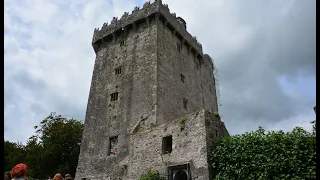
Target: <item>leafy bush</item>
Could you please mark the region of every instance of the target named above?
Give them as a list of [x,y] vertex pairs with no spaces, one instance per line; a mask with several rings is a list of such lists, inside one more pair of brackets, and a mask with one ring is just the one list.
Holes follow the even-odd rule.
[[159,172],[157,171],[152,170],[148,170],[147,172],[140,177],[140,180],[161,180],[160,175],[159,177]]
[[282,131],[270,131],[266,132],[261,126],[257,131],[224,138],[217,143],[212,154],[212,163],[215,173],[216,179],[224,179],[228,180],[239,179],[253,179],[257,180],[272,179],[315,179],[316,175],[316,146],[315,121],[313,121],[313,132],[311,133],[299,127],[294,128],[292,132],[286,133]]

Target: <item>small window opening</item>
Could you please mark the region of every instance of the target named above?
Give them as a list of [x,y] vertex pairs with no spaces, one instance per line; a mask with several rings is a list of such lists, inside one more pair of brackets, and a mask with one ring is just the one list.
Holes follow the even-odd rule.
[[120,41],[120,47],[124,46],[125,44],[125,40],[124,39]]
[[180,74],[181,80],[181,82],[185,83],[183,82],[185,82],[185,78],[184,75]]
[[121,74],[122,72],[122,67],[121,66],[115,69],[115,75]]
[[118,100],[118,92],[114,93],[113,93],[109,96],[111,96],[111,101],[115,101]]
[[211,85],[209,85],[210,91],[211,93],[212,90]]
[[179,43],[177,43],[177,48],[178,52],[181,52],[181,44]]
[[218,137],[218,132],[216,128],[215,131],[216,137]]
[[172,136],[166,136],[168,137],[164,137],[162,143],[162,153],[164,154],[171,153],[172,151]]
[[110,137],[109,142],[110,142],[109,147],[110,147],[109,152],[109,156],[116,156],[118,151],[118,138],[117,136],[115,137]]
[[187,109],[187,103],[188,103],[187,99],[183,99],[183,105],[184,109]]

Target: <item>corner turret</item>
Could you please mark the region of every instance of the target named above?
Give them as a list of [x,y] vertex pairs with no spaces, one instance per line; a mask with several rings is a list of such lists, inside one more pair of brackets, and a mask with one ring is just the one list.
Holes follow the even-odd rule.
[[179,17],[177,17],[177,21],[185,28],[186,31],[187,25],[186,27],[186,22],[183,18]]

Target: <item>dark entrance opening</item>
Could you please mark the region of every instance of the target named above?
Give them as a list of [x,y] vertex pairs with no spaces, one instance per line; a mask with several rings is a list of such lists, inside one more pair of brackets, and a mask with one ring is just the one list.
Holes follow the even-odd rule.
[[174,177],[174,180],[188,180],[187,177],[187,175],[185,171],[180,170],[180,171],[177,172]]
[[183,164],[181,165],[180,165],[168,167],[168,180],[191,180],[191,174],[189,164]]

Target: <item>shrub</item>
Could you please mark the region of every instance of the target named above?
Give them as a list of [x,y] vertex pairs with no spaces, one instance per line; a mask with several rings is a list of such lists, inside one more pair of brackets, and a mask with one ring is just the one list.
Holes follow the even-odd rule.
[[[225,179],[229,180],[238,179],[253,179],[257,180],[261,179],[315,179],[316,171],[316,137],[314,132],[310,133],[299,127],[294,128],[292,132],[274,131],[270,131],[266,132],[261,126],[257,131],[223,138],[216,145],[212,153],[212,163],[216,179]],[[314,131],[315,131],[315,120],[314,123]]]

